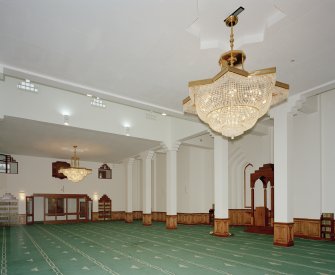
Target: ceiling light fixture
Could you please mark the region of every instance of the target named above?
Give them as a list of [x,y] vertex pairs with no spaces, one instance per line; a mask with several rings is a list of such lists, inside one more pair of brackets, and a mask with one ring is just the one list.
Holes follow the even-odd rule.
[[126,136],[130,136],[130,127],[129,126],[125,126],[124,128],[125,130],[125,134]]
[[23,90],[37,93],[38,92],[38,88],[32,83],[31,82],[29,79],[25,79],[27,80],[20,82],[21,83],[17,84],[17,88]]
[[160,114],[163,116],[167,116],[168,115],[164,112]]
[[106,108],[106,104],[104,104],[103,100],[98,97],[93,97],[92,95],[91,106],[102,108]]
[[197,114],[201,120],[208,124],[211,129],[233,139],[233,138],[242,134],[247,130],[253,127],[259,118],[263,116],[268,110],[272,106],[286,99],[288,95],[288,91],[289,85],[276,81],[276,68],[261,69],[250,73],[244,70],[244,63],[246,56],[244,52],[240,50],[234,50],[234,35],[233,28],[238,22],[237,15],[245,9],[241,7],[225,19],[225,24],[231,29],[230,38],[230,44],[231,50],[221,55],[219,62],[221,67],[221,71],[211,79],[200,80],[189,82],[189,97],[183,101],[184,111],[190,113]]
[[69,115],[64,115],[64,125],[68,126],[69,124]]
[[68,168],[61,168],[59,171],[59,173],[63,173],[67,178],[69,180],[76,183],[82,180],[88,175],[92,173],[92,169],[83,168],[79,167],[79,159],[76,154],[77,146],[73,146],[74,150],[74,154],[71,158],[71,166]]

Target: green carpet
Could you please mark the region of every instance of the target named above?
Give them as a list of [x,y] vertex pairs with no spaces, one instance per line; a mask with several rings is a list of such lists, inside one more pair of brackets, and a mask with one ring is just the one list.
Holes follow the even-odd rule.
[[1,228],[1,245],[2,249],[1,274],[132,274],[282,274],[335,274],[335,242],[318,241],[295,238],[295,246],[289,248],[273,246],[273,237],[269,235],[262,235],[243,232],[243,227],[234,227],[230,229],[233,236],[229,238],[219,238],[210,235],[211,227],[207,226],[195,226],[179,225],[177,230],[165,230],[165,223],[155,223],[151,226],[143,226],[139,221],[132,224],[113,222],[58,225],[37,225]]

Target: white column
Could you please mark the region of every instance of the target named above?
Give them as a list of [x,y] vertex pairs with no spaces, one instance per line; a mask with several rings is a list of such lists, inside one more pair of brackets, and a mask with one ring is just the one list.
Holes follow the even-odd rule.
[[166,211],[167,211],[166,215],[177,215],[177,152],[181,143],[176,141],[173,145],[168,148],[167,147],[166,156],[166,182],[167,206]]
[[133,210],[133,200],[132,196],[133,192],[133,169],[135,160],[134,158],[130,158],[127,160],[126,167],[126,211],[127,213],[131,213]]
[[151,197],[152,201],[152,209],[153,211],[157,211],[157,161],[156,154],[154,154],[152,163],[153,175],[152,184],[152,188],[151,193],[152,193]]
[[215,214],[215,219],[228,219],[228,209],[229,189],[228,184],[229,180],[228,173],[228,140],[218,135],[214,135],[214,192]]
[[143,214],[151,214],[151,163],[154,152],[152,151],[148,151],[142,154],[143,168]]
[[289,184],[288,170],[290,168],[288,155],[289,149],[288,137],[289,121],[287,109],[287,106],[283,105],[278,107],[273,111],[274,125],[274,182],[275,180],[274,188],[274,207],[275,211],[274,216],[275,222],[288,223],[293,223],[293,215],[292,200],[291,200],[293,189],[292,184]]

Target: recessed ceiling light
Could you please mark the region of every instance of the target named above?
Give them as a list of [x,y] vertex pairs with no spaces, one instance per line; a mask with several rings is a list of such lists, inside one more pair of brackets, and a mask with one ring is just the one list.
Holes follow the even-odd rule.
[[130,136],[130,127],[129,126],[125,126],[124,128],[125,130],[125,134],[126,136]]
[[92,97],[92,94],[87,94],[88,97]]
[[168,115],[164,112],[160,114],[163,116],[165,116]]
[[69,124],[69,115],[64,115],[64,125],[68,126]]

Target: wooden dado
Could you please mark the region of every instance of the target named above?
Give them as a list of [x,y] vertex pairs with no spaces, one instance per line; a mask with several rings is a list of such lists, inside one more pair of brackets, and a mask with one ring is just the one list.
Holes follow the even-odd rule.
[[25,223],[26,225],[26,214],[18,214],[18,224],[24,225]]
[[152,212],[152,220],[154,221],[165,222],[166,220],[166,212]]
[[112,220],[125,220],[125,211],[112,211],[111,218],[112,216]]
[[249,209],[229,209],[229,215],[230,225],[251,225],[251,210]]
[[142,211],[133,211],[133,220],[142,220],[143,216],[142,218]]
[[209,214],[207,213],[178,213],[177,218],[177,222],[180,224],[209,224]]
[[97,212],[92,212],[92,221],[98,221],[99,219],[99,213]]
[[320,220],[318,219],[307,219],[295,218],[294,221],[294,236],[299,237],[316,239],[320,239]]
[[293,228],[294,224],[292,223],[285,223],[275,222],[274,225],[274,245],[283,246],[293,246],[294,244],[294,232]]

